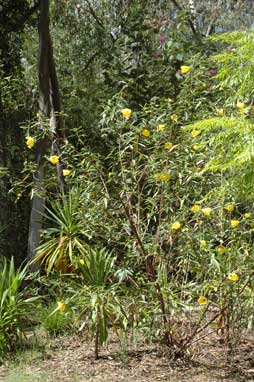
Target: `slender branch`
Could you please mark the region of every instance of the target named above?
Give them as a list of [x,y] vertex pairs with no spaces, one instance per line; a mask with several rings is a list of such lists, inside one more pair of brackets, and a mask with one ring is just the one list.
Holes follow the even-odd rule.
[[212,20],[210,24],[208,25],[205,35],[207,37],[211,35],[213,33],[216,21],[217,20]]
[[[190,18],[188,16],[187,21],[193,33],[196,37],[199,35],[194,25],[194,24]],[[178,3],[178,0],[171,0],[172,2],[178,10],[182,11],[184,10],[182,6]]]
[[147,269],[150,275],[155,276],[155,273],[153,268],[147,261],[148,254],[143,244],[141,239],[137,228],[133,218],[129,210],[123,200],[122,196],[121,194],[120,199],[121,203],[124,209],[126,215],[129,221],[131,227],[133,231],[135,237],[137,241],[141,252],[144,257],[145,257],[147,265]]
[[88,60],[84,67],[80,70],[81,73],[87,70],[88,68],[97,56],[98,56],[99,52],[100,51],[96,51],[95,53],[91,55],[91,56]]
[[161,250],[162,245],[160,229],[161,229],[162,218],[163,208],[163,204],[164,200],[163,198],[162,185],[160,188],[160,199],[159,204],[158,219],[158,223],[156,235],[156,239],[158,244]]
[[105,29],[103,24],[99,17],[96,14],[94,10],[89,1],[90,0],[85,0],[88,6],[89,10],[89,11],[97,23],[101,28]]
[[[139,233],[134,220],[129,210],[129,209],[124,202],[123,199],[122,195],[120,195],[120,200],[123,206],[126,215],[128,219],[132,229],[135,237],[138,243],[140,250],[146,261],[147,271],[152,277],[153,281],[155,281],[155,285],[157,294],[161,309],[164,324],[166,328],[166,330],[170,323],[167,318],[165,303],[161,288],[159,284],[156,280],[156,273],[154,267],[152,263],[148,262],[148,255],[140,237]],[[174,341],[171,334],[167,331],[167,333],[165,333],[165,338],[168,346],[172,345],[176,342],[174,338]]]
[[[195,336],[196,336],[203,331],[223,313],[229,308],[230,304],[230,302],[229,302],[216,314],[207,322],[202,326],[200,328],[199,326],[205,314],[208,310],[209,305],[207,305],[207,306],[199,321],[194,330],[186,339],[182,344],[182,349],[194,342],[193,340]],[[240,290],[238,295],[240,296],[246,288],[247,287],[254,272],[252,272],[245,284],[244,284]]]

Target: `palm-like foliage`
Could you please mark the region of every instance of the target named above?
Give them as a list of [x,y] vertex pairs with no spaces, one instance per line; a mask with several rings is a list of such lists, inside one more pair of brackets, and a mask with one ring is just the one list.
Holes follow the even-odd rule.
[[90,249],[85,259],[80,262],[80,265],[85,283],[87,285],[93,287],[102,287],[107,285],[111,277],[113,276],[114,272],[115,257],[113,257],[111,253],[109,253],[104,249],[98,250]]
[[36,298],[35,297],[25,298],[25,289],[21,290],[21,285],[25,278],[27,271],[27,267],[21,268],[15,270],[13,257],[8,265],[5,257],[2,261],[2,265],[0,269],[0,357],[9,349],[13,343],[21,334],[24,326],[27,322],[30,311],[33,307],[33,303]]
[[48,275],[52,270],[54,268],[66,271],[71,264],[72,264],[75,257],[83,257],[86,252],[87,246],[87,236],[83,222],[80,215],[80,211],[82,195],[79,190],[75,188],[71,190],[67,196],[63,196],[61,199],[51,202],[51,207],[46,209],[47,213],[45,219],[49,226],[44,230],[41,245],[38,247],[36,256],[32,262],[39,262],[44,263]]
[[80,267],[82,271],[85,287],[76,293],[77,304],[81,306],[80,318],[83,322],[80,329],[88,325],[92,337],[94,337],[95,345],[95,356],[98,357],[99,345],[101,345],[107,341],[109,329],[111,327],[117,331],[116,327],[122,326],[125,315],[123,305],[120,296],[120,286],[118,282],[113,282],[116,275],[115,264],[116,258],[112,256],[112,254],[105,249],[90,249],[85,259],[80,262]]

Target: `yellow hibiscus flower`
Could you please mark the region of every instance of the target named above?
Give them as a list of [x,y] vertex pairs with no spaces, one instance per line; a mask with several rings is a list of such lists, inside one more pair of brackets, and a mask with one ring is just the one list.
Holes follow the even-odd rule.
[[198,304],[201,305],[207,305],[208,304],[208,300],[205,296],[201,295],[198,299]]
[[150,137],[151,133],[148,129],[144,129],[142,132],[142,135],[145,137]]
[[231,220],[230,223],[232,228],[237,228],[239,226],[240,222],[239,220]]
[[172,114],[170,117],[171,120],[176,123],[178,122],[178,115],[176,114]]
[[196,204],[192,206],[191,209],[192,212],[195,213],[199,212],[201,208],[199,205]]
[[166,126],[163,124],[159,124],[157,127],[157,131],[161,131],[165,130]]
[[228,278],[230,281],[237,282],[239,279],[238,275],[235,273],[230,273],[228,276]]
[[192,137],[194,137],[194,138],[200,135],[201,133],[201,131],[197,130],[193,130],[191,133]]
[[211,215],[211,211],[212,211],[210,207],[205,207],[207,208],[203,208],[202,211],[203,215],[207,216],[208,217],[212,216]]
[[66,311],[67,307],[67,305],[61,301],[59,301],[58,303],[57,301],[57,306],[58,310],[62,313]]
[[181,73],[183,74],[187,74],[191,69],[191,67],[186,65],[185,65],[181,66],[180,70],[181,68]]
[[182,228],[182,224],[178,221],[174,222],[171,226],[171,229],[174,230],[180,230]]
[[30,149],[32,149],[34,146],[36,142],[34,138],[30,136],[29,136],[27,137],[26,138],[26,146]]
[[125,108],[126,109],[122,109],[121,112],[124,118],[125,117],[127,119],[129,119],[131,117],[132,111],[131,109]]
[[235,208],[234,205],[230,204],[229,204],[224,207],[226,211],[227,210],[229,212],[233,212]]
[[50,156],[49,160],[51,163],[51,164],[55,165],[59,163],[59,157],[55,155],[51,155],[53,156]]
[[224,115],[224,111],[221,107],[220,109],[216,109],[216,113],[219,115]]
[[219,255],[222,255],[226,253],[226,247],[222,245],[221,245],[217,247],[217,251]]
[[63,176],[66,177],[70,175],[71,174],[71,170],[67,169],[63,169]]
[[173,147],[173,143],[171,142],[166,142],[165,145],[166,150],[167,149],[171,149]]

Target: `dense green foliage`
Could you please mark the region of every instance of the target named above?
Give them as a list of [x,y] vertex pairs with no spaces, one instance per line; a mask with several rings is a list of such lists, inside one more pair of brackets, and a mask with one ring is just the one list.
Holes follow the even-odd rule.
[[[176,2],[139,0],[89,2],[69,0],[51,2],[51,32],[62,100],[65,136],[59,143],[55,133],[54,118],[39,114],[37,104],[40,91],[37,78],[36,55],[38,40],[32,17],[26,27],[22,24],[17,32],[11,23],[5,26],[22,39],[22,44],[13,59],[17,64],[14,68],[7,54],[1,64],[1,92],[0,96],[3,126],[10,124],[6,134],[1,129],[0,187],[4,192],[0,203],[10,208],[0,213],[0,232],[11,232],[12,220],[16,220],[14,245],[7,233],[0,241],[0,254],[15,255],[17,263],[26,258],[26,249],[21,237],[27,240],[29,205],[28,196],[39,195],[45,202],[45,210],[42,214],[43,228],[40,232],[40,243],[29,267],[40,266],[45,277],[33,281],[47,298],[38,307],[37,321],[54,337],[72,330],[89,333],[95,344],[95,357],[99,356],[99,347],[107,342],[112,330],[123,344],[131,331],[133,340],[140,332],[147,340],[163,342],[178,357],[212,329],[232,350],[243,329],[252,330],[254,297],[253,290],[253,138],[253,32],[238,31],[205,37],[210,22],[214,31],[233,29],[232,18],[236,11],[232,2],[227,2],[229,16],[208,4],[198,13],[203,2],[196,2],[196,9],[188,8],[188,2]],[[13,257],[9,265],[5,259],[1,265],[0,302],[0,353],[10,349],[21,331],[24,316],[31,317],[33,310],[20,288],[28,267],[14,271]],[[36,158],[41,144],[46,141],[42,180],[38,186]],[[34,5],[25,2],[24,13],[32,11]],[[242,4],[241,18],[247,10]],[[212,11],[208,21],[207,9]],[[14,197],[18,204],[13,208]]]

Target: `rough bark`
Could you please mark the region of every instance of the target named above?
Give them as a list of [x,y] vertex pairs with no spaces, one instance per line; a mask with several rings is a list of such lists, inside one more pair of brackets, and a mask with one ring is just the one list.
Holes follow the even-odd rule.
[[[35,158],[37,166],[37,170],[34,176],[34,193],[33,193],[29,227],[28,248],[28,258],[31,259],[35,254],[39,244],[42,227],[43,214],[45,209],[44,182],[45,171],[44,166],[44,159],[49,143],[47,138],[37,143],[35,150]],[[39,24],[38,28],[39,34],[38,72],[40,89],[39,105],[41,124],[50,117],[50,92],[49,61],[49,43],[50,39],[49,28],[49,0],[40,0],[39,6],[40,10]]]
[[[50,81],[51,101],[52,105],[51,116],[51,124],[53,128],[53,133],[55,136],[55,150],[58,156],[60,156],[60,148],[65,138],[65,133],[63,120],[62,113],[61,98],[55,63],[53,53],[53,47],[51,38],[49,38],[49,71]],[[62,193],[64,192],[65,184],[60,161],[57,165],[57,171],[59,186]]]
[[[43,215],[45,210],[45,192],[44,188],[45,166],[45,156],[53,140],[54,150],[57,155],[60,155],[60,146],[65,136],[63,120],[61,113],[61,99],[56,69],[53,54],[53,48],[50,35],[49,22],[49,0],[39,0],[40,15],[39,22],[39,43],[38,72],[40,89],[39,106],[41,127],[43,130],[45,121],[51,120],[51,135],[38,142],[35,149],[35,157],[37,166],[37,170],[35,175],[34,184],[35,191],[33,195],[30,219],[28,246],[28,258],[30,259],[34,257],[40,241],[40,236],[42,228]],[[64,192],[64,181],[60,164],[58,164],[57,169],[60,191]]]

